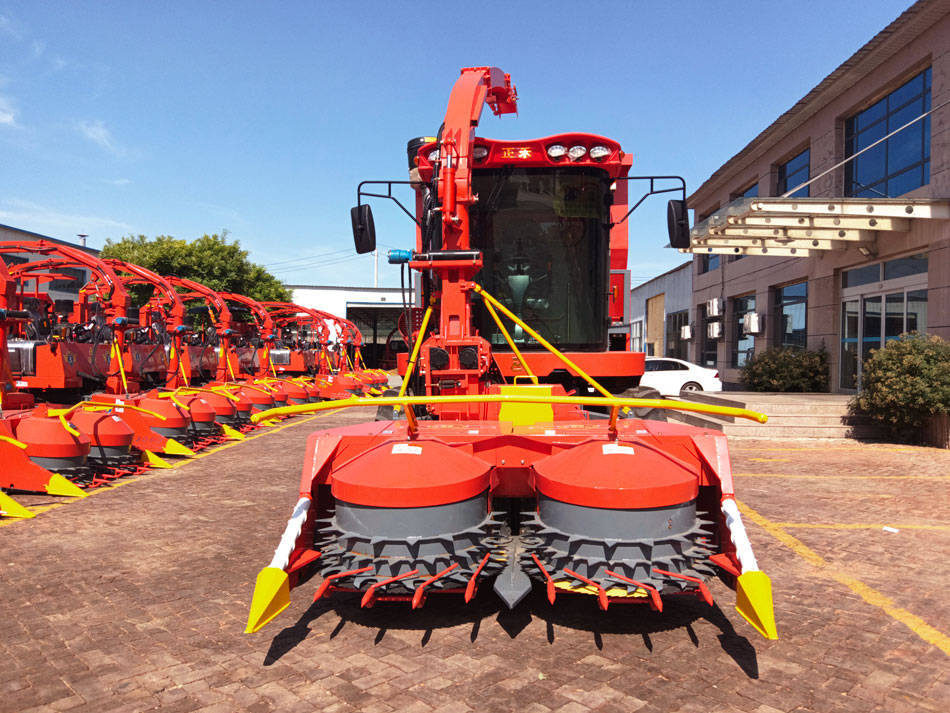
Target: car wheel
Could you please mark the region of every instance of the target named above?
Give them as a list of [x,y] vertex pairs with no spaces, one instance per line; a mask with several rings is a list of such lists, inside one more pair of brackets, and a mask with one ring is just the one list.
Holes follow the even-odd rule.
[[692,382],[688,382],[681,387],[681,391],[692,392],[698,392],[703,390],[700,384],[690,381]]

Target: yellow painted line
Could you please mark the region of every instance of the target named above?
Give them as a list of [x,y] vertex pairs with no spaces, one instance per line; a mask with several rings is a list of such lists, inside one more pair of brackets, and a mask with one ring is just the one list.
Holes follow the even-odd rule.
[[733,473],[733,477],[762,478],[774,478],[820,480],[838,479],[855,480],[867,480],[871,479],[882,480],[926,480],[950,482],[950,476],[926,475],[897,475],[893,476],[883,475],[846,475],[831,473],[825,475],[803,474],[759,473]]
[[871,605],[881,609],[890,616],[906,626],[924,641],[937,647],[946,654],[950,656],[950,636],[929,625],[923,619],[900,607],[889,597],[836,568],[794,536],[788,533],[780,524],[769,520],[745,504],[736,500],[745,517],[746,516],[810,564],[817,568],[821,574],[847,587]]
[[[231,441],[209,450],[202,451],[192,456],[173,463],[171,468],[154,469],[130,478],[119,479],[106,486],[102,486],[88,491],[88,496],[92,496],[134,483],[146,476],[153,478],[157,477],[160,473],[169,473],[189,463],[221,451],[283,430],[290,427],[301,425],[316,419],[331,415],[332,412],[324,412],[302,420],[294,420],[290,422],[247,437],[241,441]],[[24,506],[35,514],[41,514],[70,504],[79,498],[71,498],[51,504],[40,506]],[[4,518],[0,523],[0,528],[29,520],[29,518]]]
[[950,531],[950,525],[919,525],[897,524],[873,523],[841,523],[829,524],[807,523],[779,522],[774,524],[780,527],[811,529],[861,530],[866,529],[881,529],[886,526],[902,530],[917,530]]

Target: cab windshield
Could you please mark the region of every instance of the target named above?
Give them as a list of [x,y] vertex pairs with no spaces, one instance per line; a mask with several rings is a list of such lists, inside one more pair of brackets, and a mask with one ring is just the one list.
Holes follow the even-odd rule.
[[[484,267],[475,278],[481,286],[547,340],[562,350],[603,351],[607,341],[607,302],[609,179],[605,171],[592,168],[518,168],[510,167],[474,172],[472,183],[479,200],[470,209],[470,246],[483,252]],[[501,351],[508,348],[503,335],[477,296],[474,305],[474,319],[480,335]],[[542,349],[540,343],[502,316],[503,322],[519,349]]]

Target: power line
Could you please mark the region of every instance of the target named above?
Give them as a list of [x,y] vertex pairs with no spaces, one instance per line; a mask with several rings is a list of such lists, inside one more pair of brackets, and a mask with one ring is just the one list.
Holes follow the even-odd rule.
[[270,263],[267,263],[263,266],[268,267],[276,265],[280,265],[289,263],[293,263],[324,258],[333,255],[345,252],[352,252],[352,247],[348,247],[339,250],[289,260]]
[[339,258],[334,260],[330,260],[315,264],[294,267],[290,267],[279,270],[275,270],[274,272],[284,274],[304,270],[310,270],[353,261],[362,259],[367,257],[371,257],[371,255],[360,255],[351,257]]
[[362,259],[365,255],[358,255],[354,257],[337,258],[334,260],[328,260],[310,265],[301,265],[294,267],[288,267],[281,270],[275,270],[273,274],[280,275],[290,272],[298,272],[301,270],[314,270],[331,265],[337,265],[341,263]]
[[327,264],[331,264],[337,261],[362,258],[364,255],[351,255],[324,258],[300,265],[289,265],[285,267],[276,268],[272,272],[274,273],[290,271],[301,269],[307,269],[313,267],[318,267]]

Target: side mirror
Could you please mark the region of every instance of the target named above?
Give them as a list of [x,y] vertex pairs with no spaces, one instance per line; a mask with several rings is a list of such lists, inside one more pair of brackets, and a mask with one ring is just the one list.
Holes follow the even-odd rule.
[[376,249],[376,241],[374,220],[370,205],[366,204],[361,204],[351,209],[351,218],[355,249],[358,254],[363,254],[371,252]]
[[668,222],[668,229],[670,244],[673,248],[680,249],[685,249],[690,247],[690,236],[689,221],[687,205],[685,200],[669,200],[667,214]]

